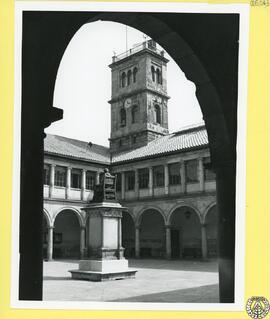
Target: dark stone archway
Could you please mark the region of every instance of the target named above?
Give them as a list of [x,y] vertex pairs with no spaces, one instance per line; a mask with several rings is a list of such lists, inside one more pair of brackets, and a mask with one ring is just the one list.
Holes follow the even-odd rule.
[[140,256],[143,258],[147,258],[151,257],[156,258],[165,257],[165,222],[164,217],[161,212],[155,209],[151,208],[147,208],[141,213],[140,218]]
[[122,245],[124,248],[124,256],[128,258],[130,257],[134,257],[135,255],[135,224],[132,216],[127,211],[123,211],[122,215]]
[[142,31],[158,42],[169,53],[186,75],[196,86],[196,95],[200,104],[206,125],[213,168],[215,169],[217,178],[217,190],[219,218],[219,254],[220,298],[221,302],[234,302],[234,249],[235,227],[235,162],[236,154],[238,55],[239,14],[203,14],[139,13],[57,12],[23,12],[22,84],[22,123],[21,178],[20,247],[20,275],[19,298],[23,300],[42,300],[42,215],[35,213],[42,210],[43,202],[42,192],[43,150],[44,128],[62,117],[62,110],[53,107],[53,96],[55,80],[60,62],[68,43],[79,28],[87,22],[99,20],[121,22]]

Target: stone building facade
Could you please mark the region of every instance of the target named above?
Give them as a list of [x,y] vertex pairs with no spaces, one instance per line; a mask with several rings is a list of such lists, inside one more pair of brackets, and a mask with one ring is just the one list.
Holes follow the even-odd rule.
[[85,213],[82,209],[93,197],[93,186],[99,183],[99,175],[106,167],[117,176],[117,198],[127,210],[123,213],[122,226],[122,242],[125,249],[125,255],[130,257],[181,258],[207,258],[216,256],[217,224],[216,189],[215,175],[211,170],[207,133],[204,125],[198,125],[169,134],[168,129],[168,103],[166,71],[167,60],[163,51],[158,50],[154,42],[150,39],[119,56],[114,56],[110,66],[112,73],[112,97],[109,102],[111,106],[111,132],[109,148],[94,144],[48,134],[45,140],[44,161],[44,257],[49,260],[56,258],[80,258],[87,255],[87,242],[88,238]]

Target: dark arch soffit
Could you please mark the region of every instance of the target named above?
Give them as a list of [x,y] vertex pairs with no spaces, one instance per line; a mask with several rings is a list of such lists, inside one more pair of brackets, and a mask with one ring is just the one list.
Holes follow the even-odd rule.
[[[207,30],[202,23],[207,19],[207,28],[212,23],[216,30],[209,30],[208,38],[213,40],[216,45],[213,51],[209,47],[209,55],[218,48],[217,34],[226,45],[228,41],[230,45],[229,51],[232,57],[238,56],[238,31],[239,17],[235,14],[194,14],[172,13],[141,13],[109,12],[105,13],[93,12],[24,12],[24,26],[23,30],[28,37],[24,37],[23,46],[31,45],[30,64],[29,57],[23,60],[23,66],[31,73],[31,63],[33,69],[38,63],[41,73],[46,75],[45,84],[46,92],[43,92],[43,112],[39,113],[44,116],[53,102],[53,94],[55,81],[59,65],[66,48],[74,35],[82,25],[100,20],[116,22],[128,25],[143,32],[148,35],[161,45],[168,52],[185,74],[196,86],[196,94],[202,111],[208,134],[212,163],[217,166],[235,162],[236,126],[237,110],[237,69],[238,61],[237,57],[231,61],[231,67],[227,65],[227,74],[220,79],[214,71],[216,63],[220,63],[219,59],[213,59],[213,67],[209,63],[205,50],[200,50],[200,39]],[[230,81],[230,86],[234,85],[233,92],[224,92]],[[226,96],[232,97],[227,103],[221,103]],[[37,93],[36,97],[40,105],[41,95]],[[201,37],[198,31],[198,23],[201,24]],[[188,39],[191,45],[184,40],[184,36]],[[207,38],[203,37],[204,41],[209,45]],[[228,57],[224,56],[224,65]],[[225,24],[228,30],[223,30]],[[229,74],[235,77],[229,79]],[[34,92],[32,85],[30,92]],[[43,126],[49,125],[46,121]],[[182,24],[186,27],[181,29]],[[189,23],[190,28],[186,28]],[[223,96],[223,92],[228,93]],[[236,30],[232,29],[231,24]],[[36,68],[33,72],[37,72]]]

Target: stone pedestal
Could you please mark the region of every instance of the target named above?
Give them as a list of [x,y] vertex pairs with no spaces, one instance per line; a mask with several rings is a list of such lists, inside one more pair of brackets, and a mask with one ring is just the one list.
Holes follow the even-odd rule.
[[80,261],[78,270],[71,270],[72,278],[77,279],[93,281],[101,281],[119,279],[134,278],[137,270],[128,268],[128,262],[124,257],[124,249],[122,246],[122,238],[121,221],[123,208],[119,203],[113,202],[103,202],[101,203],[94,203],[90,204],[84,209],[88,215],[88,233],[89,235],[88,258]]

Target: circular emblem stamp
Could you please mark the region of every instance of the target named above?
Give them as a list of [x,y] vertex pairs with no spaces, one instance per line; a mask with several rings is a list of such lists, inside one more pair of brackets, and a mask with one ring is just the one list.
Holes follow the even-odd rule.
[[264,297],[258,296],[252,296],[254,297],[250,297],[247,301],[246,308],[247,313],[250,317],[255,319],[262,318],[263,318],[269,313],[270,307],[268,300]]

